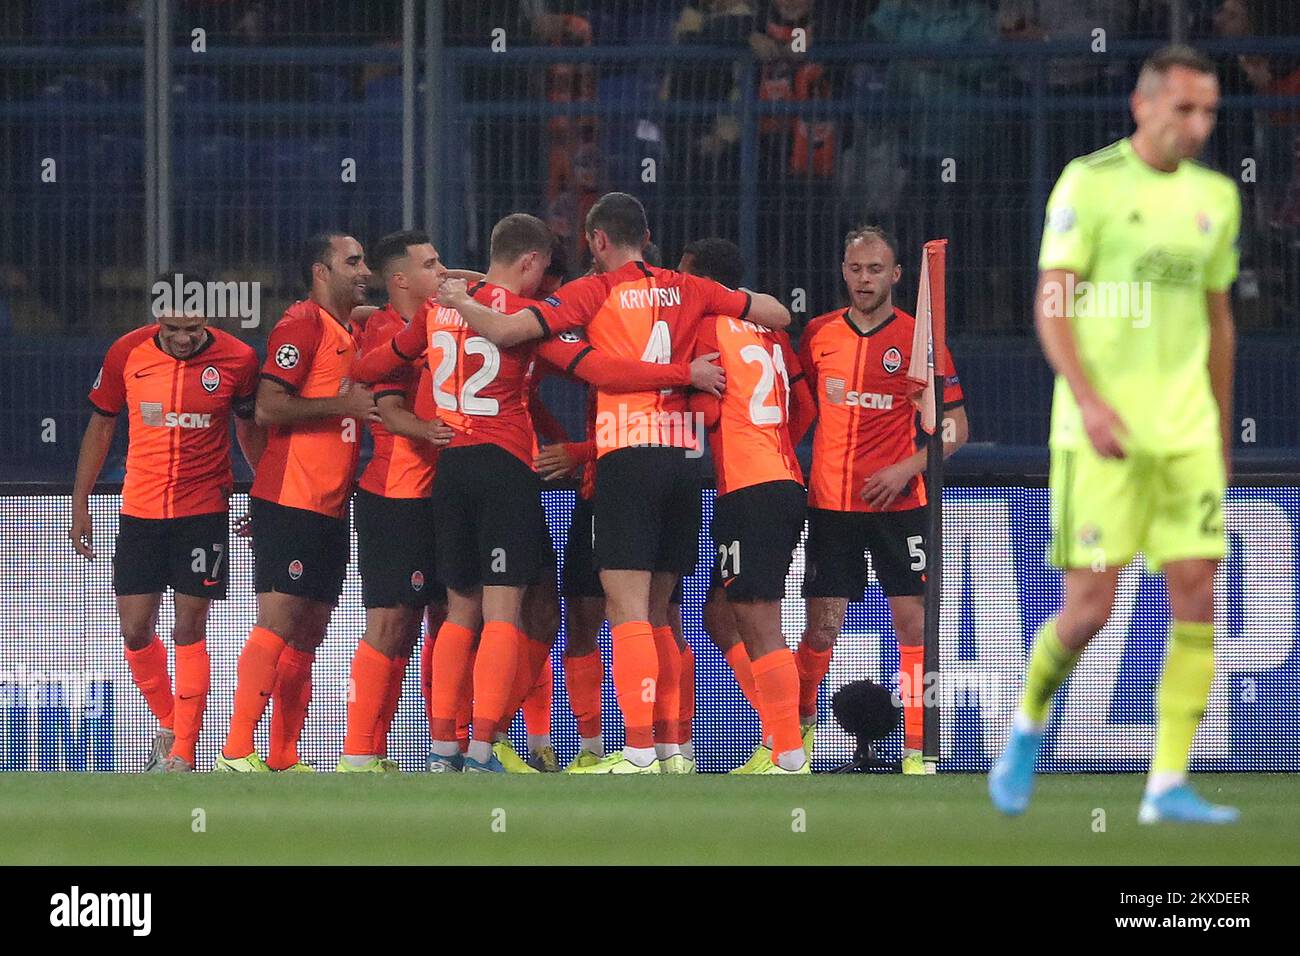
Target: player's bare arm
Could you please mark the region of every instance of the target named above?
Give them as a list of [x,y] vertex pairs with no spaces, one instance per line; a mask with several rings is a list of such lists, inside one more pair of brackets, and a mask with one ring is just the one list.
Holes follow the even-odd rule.
[[[861,499],[876,508],[887,508],[904,490],[912,479],[924,472],[928,463],[928,448],[923,447],[912,455],[900,462],[881,469],[867,479],[860,493]],[[969,424],[964,406],[959,406],[946,412],[942,423],[943,453],[945,460],[966,443],[969,433]]]
[[775,330],[782,330],[788,327],[792,321],[789,311],[779,300],[768,294],[744,290],[752,297],[749,311],[745,318],[759,325]]
[[235,417],[235,424],[236,439],[242,454],[252,470],[255,471],[266,446],[267,440],[267,433],[265,427],[250,419]]
[[453,429],[439,418],[426,420],[419,417],[407,407],[403,397],[395,394],[381,396],[377,403],[383,425],[393,434],[416,441],[428,441],[431,445],[440,446],[448,444],[454,435]]
[[447,279],[440,287],[437,298],[440,304],[458,311],[472,329],[499,347],[509,347],[541,337],[544,331],[533,312],[524,308],[510,315],[500,313],[474,300],[468,293],[465,281],[460,279]]
[[1231,453],[1233,445],[1233,387],[1235,360],[1235,327],[1231,309],[1229,292],[1207,292],[1207,302],[1210,326],[1209,356],[1208,361],[1212,389],[1220,411],[1220,424],[1226,477],[1231,480]]
[[1083,424],[1094,449],[1101,457],[1118,459],[1126,457],[1122,442],[1127,432],[1126,426],[1116,411],[1099,397],[1084,373],[1068,316],[1052,314],[1055,310],[1047,304],[1053,300],[1052,289],[1066,288],[1073,274],[1066,270],[1046,270],[1041,273],[1035,299],[1035,326],[1047,360],[1055,372],[1065,378],[1080,408]]
[[99,476],[112,444],[116,426],[116,417],[93,413],[84,433],[80,448],[74,482],[72,523],[68,535],[77,553],[88,560],[92,560],[95,556],[93,545],[93,524],[89,509],[89,496]]
[[371,390],[354,382],[346,382],[339,395],[333,397],[305,398],[294,394],[278,382],[263,379],[259,384],[256,402],[255,421],[260,426],[281,426],[339,416],[376,421],[380,421]]
[[485,273],[470,269],[448,269],[446,272],[446,278],[460,279],[468,283],[483,281],[486,277]]

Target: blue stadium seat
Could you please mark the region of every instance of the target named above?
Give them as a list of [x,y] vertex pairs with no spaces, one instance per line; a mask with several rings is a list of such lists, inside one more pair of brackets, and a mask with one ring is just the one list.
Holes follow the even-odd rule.
[[393,103],[400,104],[402,99],[402,77],[398,74],[391,74],[378,77],[366,83],[364,89],[364,98],[367,103]]
[[181,128],[177,130],[172,142],[172,180],[178,187],[208,192],[232,189],[247,178],[250,165],[248,143],[240,137],[221,134],[198,133]]
[[261,218],[265,226],[276,231],[280,242],[294,243],[319,228],[344,226],[348,197],[357,188],[341,181],[341,161],[351,154],[337,137],[326,133],[263,140],[254,147],[254,176],[260,187],[255,193]]
[[173,76],[171,87],[171,98],[174,106],[184,106],[189,103],[214,103],[220,100],[220,85],[215,77],[198,73],[179,73]]
[[81,104],[103,100],[107,97],[108,89],[103,80],[95,77],[84,77],[73,74],[61,74],[56,76],[41,89],[40,98],[53,105],[62,104]]
[[129,134],[111,133],[102,133],[93,138],[91,150],[91,165],[96,179],[104,185],[118,189],[143,191],[144,185],[144,142],[141,136]]
[[308,79],[308,91],[310,101],[314,103],[340,103],[352,100],[352,88],[346,77],[330,72],[315,71],[311,73]]

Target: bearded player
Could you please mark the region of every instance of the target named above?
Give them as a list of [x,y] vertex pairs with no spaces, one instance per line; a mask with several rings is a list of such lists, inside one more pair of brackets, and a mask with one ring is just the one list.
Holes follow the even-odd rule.
[[[852,230],[845,239],[842,272],[851,306],[813,318],[801,336],[800,361],[819,409],[810,474],[805,580],[806,628],[796,658],[800,673],[800,712],[807,752],[812,751],[819,685],[827,672],[849,601],[861,600],[867,579],[864,551],[870,552],[872,567],[887,599],[900,653],[899,691],[903,701],[905,734],[902,767],[904,774],[927,773],[923,757],[923,600],[927,563],[927,499],[924,477],[929,449],[917,444],[917,417],[907,376],[916,319],[893,305],[892,292],[902,275],[893,238],[876,226]],[[950,356],[946,355],[947,378],[944,384],[943,446],[945,458],[966,442],[968,431],[962,390]]]
[[[352,370],[358,349],[349,318],[354,307],[363,303],[370,274],[360,243],[344,233],[321,233],[306,240],[303,255],[303,271],[310,297],[291,306],[272,331],[257,393],[256,420],[269,428],[268,444],[257,469],[250,499],[258,617],[241,654],[230,730],[215,769],[236,772],[310,772],[315,769],[299,758],[298,745],[311,697],[311,667],[341,591],[350,554],[348,506],[358,458],[360,421],[380,421],[371,392],[355,383]],[[254,749],[254,732],[273,693],[275,699],[266,761]]]
[[[690,457],[698,439],[688,429],[687,395],[683,389],[615,393],[599,389],[594,554],[606,600],[614,648],[614,682],[626,729],[625,748],[590,767],[574,768],[577,773],[630,774],[659,773],[655,731],[655,703],[659,694],[680,688],[660,686],[660,646],[679,655],[669,618],[669,601],[679,578],[693,569],[698,548],[699,484]],[[599,273],[570,282],[538,305],[505,312],[470,297],[461,283],[449,281],[439,290],[439,301],[458,310],[471,327],[502,347],[584,325],[594,347],[620,357],[669,364],[692,355],[700,322],[705,314],[731,312],[769,326],[785,327],[790,313],[773,297],[728,289],[709,280],[647,266],[642,256],[650,235],[642,204],[627,193],[609,193],[591,208],[584,227]]]

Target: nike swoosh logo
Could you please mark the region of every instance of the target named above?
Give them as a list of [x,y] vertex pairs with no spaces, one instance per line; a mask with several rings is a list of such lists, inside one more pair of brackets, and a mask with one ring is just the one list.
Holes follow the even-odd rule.
[[202,695],[188,695],[190,696],[182,695],[178,695],[178,699],[183,701],[196,699]]
[[219,580],[211,580],[206,578],[202,581],[204,586],[215,586],[221,583]]
[[135,378],[145,377],[152,373],[149,371],[137,371],[134,375]]
[[343,349],[337,349],[336,351],[336,355],[341,355],[348,351],[350,351],[346,348],[341,348]]

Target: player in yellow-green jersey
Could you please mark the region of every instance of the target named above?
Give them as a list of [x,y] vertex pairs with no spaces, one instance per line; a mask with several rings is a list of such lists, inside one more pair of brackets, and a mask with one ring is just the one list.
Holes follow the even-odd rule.
[[1194,162],[1214,128],[1220,93],[1213,65],[1193,49],[1170,46],[1145,62],[1131,101],[1137,129],[1131,137],[1068,164],[1048,201],[1034,318],[1046,356],[1056,373],[1051,430],[1052,563],[1064,570],[1065,598],[1059,614],[1039,629],[1029,662],[1024,693],[1006,749],[990,774],[989,791],[998,810],[1015,815],[1028,807],[1036,759],[1053,694],[1111,614],[1120,570],[1141,550],[1151,571],[1164,570],[1173,619],[1157,699],[1156,745],[1139,821],[1233,822],[1238,812],[1202,801],[1186,782],[1189,750],[1207,700],[1213,673],[1213,576],[1225,549],[1221,504],[1228,472],[1234,339],[1229,293],[1237,272],[1240,201],[1234,182]]

